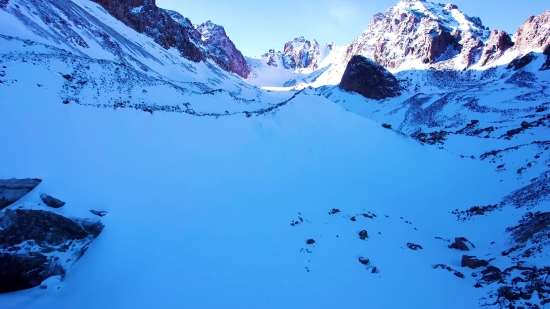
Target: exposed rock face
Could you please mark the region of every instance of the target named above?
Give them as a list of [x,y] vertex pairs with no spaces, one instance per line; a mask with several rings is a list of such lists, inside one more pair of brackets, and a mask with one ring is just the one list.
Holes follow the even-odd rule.
[[331,42],[321,46],[316,40],[309,41],[302,36],[285,43],[283,52],[275,52],[275,50],[271,50],[267,53],[261,56],[269,66],[277,67],[280,65],[286,69],[297,70],[315,70],[319,68],[319,66],[325,57],[329,54],[332,49],[333,45]]
[[0,179],[0,210],[10,205],[18,200],[35,188],[41,181],[40,179]]
[[41,200],[48,206],[54,208],[59,208],[65,205],[65,202],[64,202],[49,195],[44,193],[41,193],[40,196]]
[[371,23],[361,36],[350,45],[348,52],[349,56],[360,54],[368,57],[387,68],[397,68],[406,61],[418,60],[426,64],[432,64],[456,58],[455,66],[468,67],[477,61],[483,46],[483,42],[489,35],[489,31],[484,27],[479,18],[468,16],[459,11],[457,7],[451,4],[445,5],[433,3],[422,0],[407,0],[399,3],[385,12],[376,14]]
[[247,78],[251,71],[249,65],[240,51],[235,47],[234,43],[230,40],[222,26],[214,24],[210,21],[207,22],[200,25],[197,28],[206,49],[208,57],[212,59],[223,69],[229,72],[235,73],[243,78]]
[[481,66],[487,65],[497,59],[504,54],[505,51],[514,46],[511,38],[506,32],[502,31],[493,30],[489,38],[485,44],[481,57],[479,62]]
[[154,39],[154,41],[166,49],[173,47],[180,51],[182,56],[192,61],[198,62],[205,59],[200,50],[191,40],[187,29],[179,23],[174,20],[166,10],[161,9],[156,6],[155,0],[92,0],[102,6],[113,16],[128,26],[140,33],[143,33]]
[[547,57],[546,61],[541,68],[541,70],[549,70],[550,68],[550,45],[548,45],[544,51],[543,54]]
[[515,41],[515,48],[520,50],[535,49],[544,49],[550,45],[550,10],[549,10],[536,17],[534,16],[529,17],[517,31],[514,37]]
[[400,89],[401,90],[399,83],[393,75],[380,65],[369,59],[362,56],[356,55],[349,62],[343,76],[339,87],[344,90],[356,92],[369,99],[380,100],[401,95]]
[[479,267],[484,267],[488,265],[488,261],[480,259],[478,259],[474,256],[463,255],[461,262],[461,267],[468,267],[472,269],[475,269]]
[[64,276],[66,272],[84,253],[93,241],[100,233],[104,226],[100,221],[96,220],[71,219],[49,211],[26,209],[11,209],[0,212],[0,293],[9,292],[31,288],[39,285],[44,280],[52,276]]

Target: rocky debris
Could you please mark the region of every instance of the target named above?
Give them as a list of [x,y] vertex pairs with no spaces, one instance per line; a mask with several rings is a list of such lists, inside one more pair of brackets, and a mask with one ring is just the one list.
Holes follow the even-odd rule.
[[383,127],[387,129],[391,129],[392,127],[392,125],[390,124],[383,123],[382,126]]
[[329,215],[334,215],[341,212],[340,211],[340,210],[336,208],[334,208],[329,211]]
[[375,62],[363,56],[356,55],[352,57],[348,63],[339,86],[341,89],[358,93],[367,98],[377,100],[382,100],[387,98],[398,97],[401,93],[401,88],[397,79],[388,71],[383,67]]
[[474,256],[463,255],[461,262],[461,267],[468,267],[472,269],[475,269],[479,267],[483,267],[487,266],[489,262],[485,260],[481,259],[478,259]]
[[368,258],[360,257],[358,259],[360,263],[364,265],[368,265],[370,262],[370,260]]
[[428,145],[443,144],[446,140],[446,136],[450,134],[454,134],[452,132],[442,131],[438,131],[434,132],[426,133],[419,131],[417,131],[412,134],[411,133],[411,137],[423,143],[430,144]]
[[139,33],[143,33],[152,38],[158,44],[166,49],[173,47],[179,51],[183,57],[195,62],[203,61],[205,58],[200,49],[191,41],[189,33],[193,31],[176,22],[167,11],[156,7],[156,0],[92,0],[100,5],[114,17]]
[[196,28],[202,36],[202,40],[206,48],[207,56],[212,59],[224,70],[238,75],[243,78],[247,78],[251,71],[248,63],[240,51],[235,47],[234,43],[230,40],[222,26],[215,24],[210,21],[207,21]]
[[505,51],[514,46],[514,44],[509,34],[504,31],[493,30],[490,35],[488,40],[485,42],[483,51],[479,62],[482,67],[492,62],[497,59],[504,54]]
[[550,288],[546,282],[547,277],[550,272],[550,267],[538,268],[534,266],[527,266],[525,262],[520,262],[515,266],[509,267],[503,271],[491,266],[482,272],[485,276],[475,285],[479,287],[483,284],[489,285],[494,284],[498,285],[496,291],[491,292],[490,297],[497,299],[496,303],[504,308],[515,306],[529,306],[529,308],[539,308],[532,297],[536,295],[541,306],[550,303]]
[[412,243],[408,242],[410,243],[407,243],[407,247],[412,250],[422,249],[424,248],[420,245]]
[[550,236],[550,212],[541,212],[539,211],[535,213],[531,212],[526,213],[520,221],[518,225],[511,227],[507,228],[506,231],[512,234],[513,239],[518,243],[525,243],[530,240],[531,242],[536,243],[540,242],[547,241]]
[[297,220],[293,220],[290,224],[292,226],[297,226],[305,222],[306,223],[311,223],[310,221],[306,220],[305,221],[301,215],[300,213]]
[[8,209],[0,212],[0,293],[9,292],[26,289],[38,286],[46,279],[53,276],[64,276],[66,272],[85,252],[93,241],[101,232],[104,226],[99,220],[68,218],[50,211],[23,209]]
[[354,222],[356,221],[356,217],[354,216],[353,216],[349,219]]
[[477,206],[473,206],[469,209],[460,211],[457,209],[453,211],[452,210],[452,214],[456,215],[458,219],[464,221],[467,219],[477,215],[485,215],[485,214],[493,211],[498,208],[498,204],[493,204],[495,205]]
[[307,241],[306,239],[306,244],[311,245],[315,244],[317,242],[313,239],[308,239]]
[[42,180],[40,179],[17,179],[0,179],[0,210],[1,210],[15,202],[24,196],[35,188]]
[[479,288],[480,287],[484,285],[489,285],[496,282],[504,283],[503,278],[503,274],[501,270],[497,267],[493,266],[488,266],[488,267],[481,271],[482,276],[478,281],[476,284]]
[[65,205],[65,202],[64,202],[49,195],[44,193],[41,193],[40,195],[40,199],[48,206],[54,208],[59,208]]
[[366,218],[373,219],[377,216],[375,214],[371,214],[363,213],[362,216]]
[[465,278],[464,274],[452,268],[451,267],[444,264],[438,264],[434,266],[434,269],[438,269],[439,268],[444,269],[450,272],[453,272],[454,275],[460,278]]
[[510,62],[506,69],[512,69],[515,71],[517,71],[523,68],[529,64],[534,60],[536,59],[536,56],[532,52],[520,57],[519,57]]
[[544,54],[547,58],[545,62],[542,66],[540,70],[542,71],[549,70],[550,68],[550,43],[543,52],[543,56]]
[[517,29],[515,36],[515,44],[514,48],[519,50],[538,49],[543,49],[550,44],[550,9],[537,16],[531,16]]
[[362,240],[366,240],[364,239],[368,238],[368,232],[365,230],[363,230],[358,233],[359,237]]
[[461,251],[468,251],[470,250],[468,246],[464,243],[466,242],[470,244],[471,246],[475,248],[475,246],[468,240],[464,237],[456,237],[454,242],[450,245],[448,247],[452,249],[457,249]]
[[106,215],[107,213],[106,211],[102,211],[90,210],[91,213],[97,216],[102,217]]

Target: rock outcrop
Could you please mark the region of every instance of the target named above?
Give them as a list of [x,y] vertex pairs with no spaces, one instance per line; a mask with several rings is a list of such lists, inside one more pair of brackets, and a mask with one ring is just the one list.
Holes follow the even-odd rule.
[[382,100],[388,98],[399,96],[401,93],[401,88],[397,79],[388,71],[380,65],[373,61],[362,56],[356,55],[349,62],[343,76],[340,84],[340,88],[346,91],[352,91],[358,93],[367,98],[377,100]]
[[43,280],[53,276],[64,276],[69,268],[83,255],[93,241],[101,232],[104,225],[98,220],[68,218],[50,211],[27,209],[8,209],[0,212],[0,293],[10,292],[39,286]]
[[41,181],[40,179],[0,179],[0,210],[10,205],[18,200],[35,188]]
[[550,45],[550,10],[549,10],[537,16],[530,16],[516,32],[514,37],[515,41],[515,48],[519,50],[541,49],[544,50]]
[[333,43],[328,43],[324,45],[320,45],[316,40],[309,41],[302,36],[285,43],[282,53],[281,51],[276,52],[272,49],[267,53],[261,56],[267,65],[275,67],[281,66],[286,69],[295,70],[314,70],[318,69],[321,63],[331,51],[333,47]]
[[493,30],[488,40],[486,41],[479,63],[482,67],[494,61],[504,54],[504,52],[514,46],[514,44],[511,38],[505,31],[501,31]]
[[180,52],[182,56],[192,61],[197,62],[205,60],[204,56],[201,51],[191,40],[187,28],[174,20],[167,11],[156,7],[156,0],[91,0],[99,4],[117,19],[138,32],[143,33],[154,39],[154,41],[166,49],[175,48]]
[[235,47],[234,43],[230,40],[222,26],[215,24],[210,21],[205,22],[197,27],[197,31],[201,34],[201,38],[206,49],[207,56],[214,61],[223,69],[229,72],[237,74],[243,78],[247,78],[251,71],[247,61],[245,59],[241,52]]
[[385,12],[374,15],[372,22],[359,38],[353,41],[348,50],[348,56],[360,54],[368,57],[387,68],[397,68],[407,61],[419,61],[425,64],[432,64],[452,59],[455,63],[448,66],[465,68],[475,63],[481,53],[483,43],[489,35],[488,29],[484,26],[479,18],[468,16],[459,11],[457,6],[450,4],[444,5],[421,0],[406,0],[399,3]]
[[65,205],[65,202],[62,201],[47,194],[43,193],[41,193],[40,196],[41,200],[48,206],[54,208],[59,208]]

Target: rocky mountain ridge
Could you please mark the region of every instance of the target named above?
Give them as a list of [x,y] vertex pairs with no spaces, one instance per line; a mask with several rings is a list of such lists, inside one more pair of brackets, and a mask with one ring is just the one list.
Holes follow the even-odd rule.
[[[544,51],[550,44],[550,10],[538,16],[530,16],[513,36],[501,30],[491,30],[477,17],[472,17],[463,13],[456,5],[436,3],[424,0],[404,0],[382,13],[375,14],[369,26],[358,38],[341,48],[333,48],[332,44],[322,56],[309,63],[307,67],[314,70],[326,67],[327,71],[310,79],[304,79],[305,84],[309,84],[313,81],[319,79],[320,83],[313,83],[314,86],[337,83],[342,75],[349,60],[356,55],[361,55],[373,60],[393,72],[411,69],[461,70],[479,68],[489,68],[496,65],[507,64],[515,58],[519,58],[532,51]],[[294,59],[311,59],[301,54],[291,54],[294,40],[285,44],[284,52],[275,53],[273,50],[261,57],[267,66],[275,66],[287,57]],[[283,68],[298,72],[303,66],[284,65]],[[328,59],[320,67],[319,63],[324,59]]]

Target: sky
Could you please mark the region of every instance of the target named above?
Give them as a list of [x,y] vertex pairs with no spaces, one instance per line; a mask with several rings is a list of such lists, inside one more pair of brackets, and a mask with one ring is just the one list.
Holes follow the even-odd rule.
[[[266,53],[269,49],[282,50],[285,43],[301,35],[310,40],[315,39],[322,44],[330,42],[341,45],[349,43],[360,35],[372,20],[372,16],[396,4],[398,0],[282,0],[277,1],[237,0],[226,1],[220,0],[157,0],[157,5],[163,8],[176,10],[196,24],[209,20],[224,27],[228,35],[242,53],[247,56],[254,56]],[[504,30],[512,33],[531,15],[537,15],[550,8],[549,0],[452,0],[467,15],[480,17],[486,26],[492,29]]]

